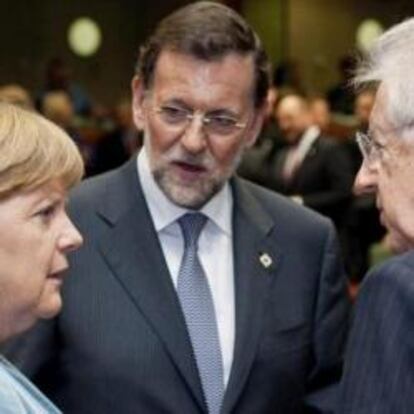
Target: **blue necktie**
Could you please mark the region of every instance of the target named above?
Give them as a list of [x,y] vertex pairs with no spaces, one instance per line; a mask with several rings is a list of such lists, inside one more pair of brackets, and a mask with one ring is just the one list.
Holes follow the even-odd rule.
[[184,252],[178,276],[177,290],[187,327],[190,337],[208,409],[210,414],[219,414],[224,392],[223,369],[218,330],[212,295],[208,282],[197,253],[198,247],[198,240],[201,232],[208,218],[199,213],[189,213],[181,217],[178,221],[182,230],[184,241]]

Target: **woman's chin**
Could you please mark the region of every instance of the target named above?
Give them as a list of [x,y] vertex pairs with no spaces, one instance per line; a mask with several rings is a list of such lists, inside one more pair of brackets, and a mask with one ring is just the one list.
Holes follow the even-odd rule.
[[50,319],[57,315],[60,311],[62,307],[62,298],[59,290],[55,292],[49,294],[47,298],[43,298],[39,305],[38,305],[36,314],[39,319]]

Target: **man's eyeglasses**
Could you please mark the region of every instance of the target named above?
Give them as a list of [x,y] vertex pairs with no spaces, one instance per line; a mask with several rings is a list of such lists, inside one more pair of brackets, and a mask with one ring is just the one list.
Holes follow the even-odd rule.
[[367,166],[371,168],[381,160],[383,156],[384,146],[379,143],[373,139],[371,135],[358,131],[356,133],[356,141],[362,154],[364,159],[367,164]]
[[237,119],[227,115],[217,114],[218,115],[213,114],[209,115],[198,111],[192,111],[172,105],[165,105],[154,108],[156,113],[157,113],[164,124],[171,128],[176,128],[180,130],[186,129],[196,117],[200,117],[204,130],[207,134],[223,136],[231,135],[246,127],[247,123],[240,122]]

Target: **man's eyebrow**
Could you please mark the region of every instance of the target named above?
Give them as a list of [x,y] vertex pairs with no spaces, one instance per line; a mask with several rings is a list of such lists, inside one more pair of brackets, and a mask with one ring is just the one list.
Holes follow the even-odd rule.
[[219,108],[217,109],[213,109],[207,112],[208,115],[218,116],[222,116],[237,117],[238,115],[236,112],[231,109],[227,108]]
[[372,139],[379,133],[383,135],[384,135],[391,130],[388,129],[388,130],[380,125],[379,124],[370,122],[369,128],[367,132],[367,133],[371,138]]
[[186,104],[182,99],[176,98],[170,98],[172,99],[168,99],[161,104],[164,105],[173,105],[185,108],[186,109],[190,109],[189,105]]
[[[410,125],[399,126],[395,126],[391,125],[387,127],[382,126],[378,124],[370,124],[370,126],[368,130],[368,133],[374,141],[378,142],[384,139],[381,139],[388,135],[393,134],[400,132],[404,129],[406,128],[410,128]],[[380,139],[379,140],[378,139],[378,135],[380,135]]]

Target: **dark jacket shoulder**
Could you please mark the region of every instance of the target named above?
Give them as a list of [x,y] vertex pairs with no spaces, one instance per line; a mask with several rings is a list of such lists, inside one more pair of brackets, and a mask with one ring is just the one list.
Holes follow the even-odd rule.
[[398,291],[406,295],[409,291],[411,295],[414,291],[414,251],[410,251],[404,254],[396,256],[375,267],[367,276],[363,285],[362,291]]

